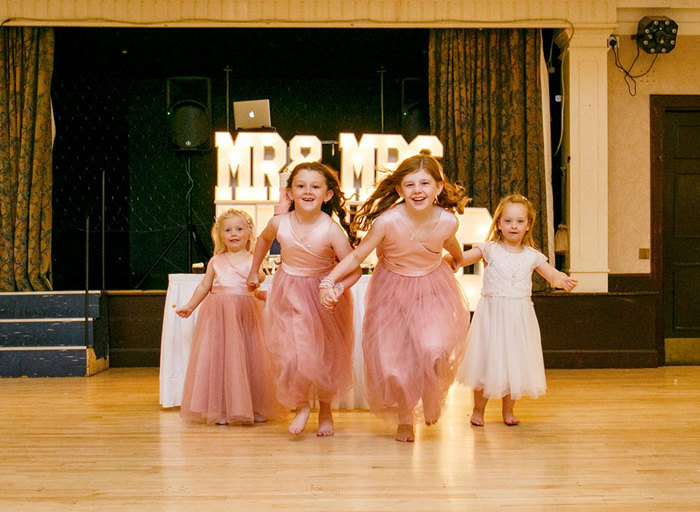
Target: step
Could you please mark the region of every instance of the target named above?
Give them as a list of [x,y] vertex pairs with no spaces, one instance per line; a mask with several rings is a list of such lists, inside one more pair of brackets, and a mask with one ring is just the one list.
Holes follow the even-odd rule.
[[109,367],[109,335],[106,297],[99,292],[89,292],[88,297],[88,318],[84,318],[85,306],[85,292],[30,292],[0,293],[0,377],[66,377],[91,375]]
[[85,335],[85,320],[80,318],[74,319],[66,318],[59,319],[51,318],[49,319],[6,319],[0,320],[0,348],[21,347],[44,347],[93,346],[93,336],[94,322],[92,318],[88,320],[88,339],[86,344]]
[[78,347],[51,349],[42,348],[7,350],[0,349],[0,377],[83,377],[91,374],[88,363],[90,358],[88,350],[84,347]]
[[[74,318],[85,317],[85,291],[62,291],[60,292],[0,292],[0,319],[37,318]],[[100,291],[91,291],[88,295],[88,317],[97,318],[100,314],[100,301],[104,299]]]

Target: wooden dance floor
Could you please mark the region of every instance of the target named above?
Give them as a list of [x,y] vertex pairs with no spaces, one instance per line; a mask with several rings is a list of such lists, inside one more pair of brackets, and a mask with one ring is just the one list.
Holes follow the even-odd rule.
[[524,423],[510,428],[500,422],[500,400],[488,405],[485,428],[470,427],[467,420],[472,400],[465,389],[453,389],[441,421],[434,427],[418,426],[414,445],[393,441],[394,429],[365,411],[337,411],[335,437],[316,438],[314,417],[301,439],[290,439],[284,422],[248,427],[191,425],[182,422],[176,410],[162,410],[158,402],[158,368],[112,369],[90,378],[0,379],[0,511],[98,510],[103,511],[440,511],[700,511],[700,367],[668,367],[653,369],[615,370],[548,370],[548,395],[516,404],[516,412]]

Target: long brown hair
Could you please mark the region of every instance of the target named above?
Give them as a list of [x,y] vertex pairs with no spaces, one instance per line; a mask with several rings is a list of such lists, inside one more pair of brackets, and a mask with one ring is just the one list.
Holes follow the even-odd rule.
[[[352,246],[357,243],[357,239],[348,222],[348,212],[345,206],[346,199],[341,190],[340,183],[335,170],[328,166],[316,161],[304,162],[296,165],[290,174],[287,183],[287,188],[291,190],[296,175],[303,170],[315,171],[323,176],[328,190],[333,193],[332,197],[322,205],[321,210],[332,217],[334,212],[340,224],[346,232]],[[292,200],[288,211],[294,211],[294,204]]]
[[438,184],[443,183],[443,189],[437,197],[436,204],[451,212],[463,213],[465,206],[469,200],[466,196],[466,191],[462,186],[449,183],[444,178],[442,166],[436,158],[425,152],[404,159],[394,171],[386,175],[377,185],[374,191],[359,209],[353,223],[353,229],[365,231],[369,230],[374,220],[385,211],[397,203],[401,202],[401,198],[396,190],[401,184],[404,177],[412,173],[423,170],[429,173]]
[[504,238],[502,233],[498,227],[498,224],[505,208],[509,204],[519,204],[525,206],[527,211],[528,229],[525,234],[522,241],[523,245],[535,247],[534,240],[532,233],[533,228],[536,218],[536,212],[531,202],[526,198],[520,194],[511,194],[501,199],[495,210],[493,220],[487,236],[487,241],[502,241]]

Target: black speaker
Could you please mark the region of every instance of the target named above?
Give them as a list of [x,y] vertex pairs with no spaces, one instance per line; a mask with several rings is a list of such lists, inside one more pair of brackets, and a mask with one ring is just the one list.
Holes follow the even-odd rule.
[[428,85],[427,81],[421,78],[413,78],[409,77],[403,79],[401,83],[401,108],[400,121],[401,133],[405,140],[410,143],[417,135],[430,135],[429,103],[428,102]]
[[405,140],[410,143],[417,135],[430,135],[430,130],[429,107],[426,103],[418,103],[408,105],[404,105],[402,109],[401,120],[401,133]]
[[209,78],[203,77],[172,77],[167,79],[166,89],[167,101],[167,141],[168,149],[176,151],[206,151],[212,148],[211,84]]

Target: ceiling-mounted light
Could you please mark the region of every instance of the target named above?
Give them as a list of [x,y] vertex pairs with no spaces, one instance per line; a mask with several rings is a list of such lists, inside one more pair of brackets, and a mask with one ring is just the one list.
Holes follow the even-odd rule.
[[639,21],[636,39],[637,45],[646,52],[652,54],[667,54],[675,48],[678,29],[677,23],[666,16],[646,16]]

